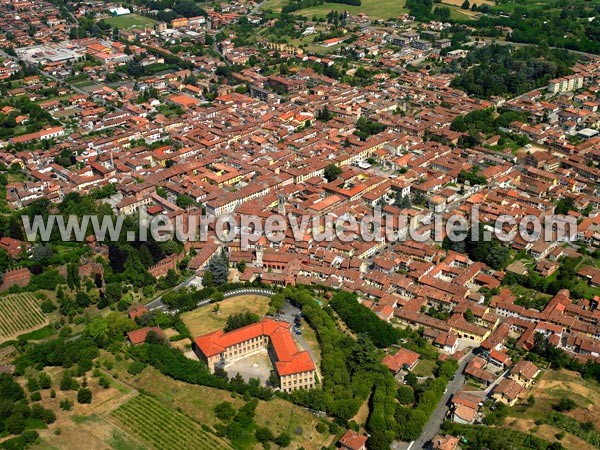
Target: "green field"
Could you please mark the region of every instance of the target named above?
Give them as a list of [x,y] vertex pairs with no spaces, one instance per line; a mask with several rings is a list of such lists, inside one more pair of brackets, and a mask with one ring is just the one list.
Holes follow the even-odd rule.
[[[294,13],[311,18],[314,16],[320,17],[324,17],[331,11],[347,11],[351,14],[356,15],[363,13],[373,18],[384,19],[388,19],[409,11],[405,8],[406,0],[362,0],[362,6],[353,6],[344,4],[332,3],[327,3],[298,11]],[[268,0],[262,9],[270,9],[277,13],[281,10],[281,6],[288,2],[284,0]]]
[[20,334],[31,331],[38,328],[47,322],[45,317],[40,308],[40,301],[34,297],[32,293],[19,293],[0,298],[0,341],[13,337],[13,338]]
[[150,18],[142,16],[135,14],[126,14],[128,15],[116,16],[104,19],[104,21],[111,25],[113,27],[120,29],[141,28],[154,26],[156,21]]
[[159,450],[184,449],[206,450],[221,449],[228,449],[232,448],[227,442],[204,430],[199,425],[186,415],[165,407],[158,401],[146,395],[138,395],[112,412],[111,416],[115,418],[141,440],[146,442],[152,447]]
[[450,9],[450,17],[452,20],[463,21],[467,21],[474,20],[474,19],[473,15],[469,15],[469,12],[465,13],[464,10],[461,9],[457,7],[448,5],[446,4],[441,5],[447,7]]

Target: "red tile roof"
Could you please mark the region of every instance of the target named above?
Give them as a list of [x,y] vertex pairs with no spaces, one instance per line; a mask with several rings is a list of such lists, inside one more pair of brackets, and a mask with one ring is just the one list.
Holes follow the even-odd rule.
[[382,359],[382,364],[384,365],[394,372],[396,372],[403,368],[404,366],[411,367],[418,361],[420,355],[417,353],[407,349],[402,348],[394,355],[388,355]]
[[344,434],[339,440],[339,444],[348,449],[353,450],[359,450],[364,449],[368,438],[359,434],[353,430],[349,429]]
[[205,356],[210,357],[223,352],[230,346],[261,336],[268,336],[277,358],[275,365],[279,376],[304,372],[315,371],[315,365],[307,351],[298,351],[290,330],[291,324],[286,322],[277,321],[266,318],[259,322],[236,330],[225,333],[219,330],[195,338],[195,343]]
[[164,336],[163,331],[158,327],[144,327],[127,333],[127,336],[132,345],[140,344],[144,342],[149,331],[156,331],[159,335]]

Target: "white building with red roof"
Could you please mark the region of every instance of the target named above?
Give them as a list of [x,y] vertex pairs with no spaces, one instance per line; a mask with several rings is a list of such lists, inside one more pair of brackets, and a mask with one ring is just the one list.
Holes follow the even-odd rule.
[[259,322],[225,333],[221,329],[195,338],[194,343],[194,350],[198,357],[206,362],[211,372],[217,367],[221,367],[243,358],[267,349],[279,378],[281,391],[290,392],[297,389],[314,389],[316,368],[309,352],[298,350],[290,329],[291,323],[265,318]]

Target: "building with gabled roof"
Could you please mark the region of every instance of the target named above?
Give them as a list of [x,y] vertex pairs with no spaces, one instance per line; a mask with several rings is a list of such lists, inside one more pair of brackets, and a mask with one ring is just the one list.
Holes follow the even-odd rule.
[[222,367],[237,360],[267,349],[280,381],[280,389],[285,392],[290,392],[297,389],[312,389],[315,385],[316,367],[309,353],[298,349],[290,331],[291,323],[264,318],[261,321],[229,332],[218,330],[195,338],[193,347],[195,352],[200,359],[206,362],[211,373],[218,367]]
[[366,443],[368,439],[367,437],[359,434],[356,431],[349,429],[344,434],[339,440],[338,443],[340,449],[349,450],[367,450]]

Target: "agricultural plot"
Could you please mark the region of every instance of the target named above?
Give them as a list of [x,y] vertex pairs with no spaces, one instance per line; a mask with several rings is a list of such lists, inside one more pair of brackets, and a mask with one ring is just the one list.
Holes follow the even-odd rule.
[[0,341],[15,337],[26,332],[32,331],[47,323],[46,318],[40,307],[40,301],[34,297],[32,293],[19,293],[0,298]]
[[208,432],[186,415],[167,408],[158,401],[146,395],[139,395],[112,412],[111,416],[116,419],[140,439],[158,450],[184,449],[207,450],[232,448],[227,442]]

